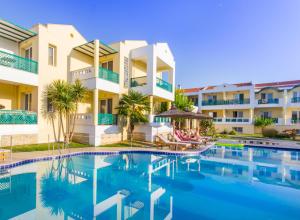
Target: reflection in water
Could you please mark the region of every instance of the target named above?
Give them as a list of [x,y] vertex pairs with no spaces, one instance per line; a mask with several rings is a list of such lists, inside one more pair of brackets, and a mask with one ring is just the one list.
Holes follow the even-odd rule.
[[241,148],[213,147],[200,155],[192,156],[174,156],[143,154],[125,154],[104,156],[100,155],[95,156],[85,155],[38,163],[15,168],[0,172],[0,220],[15,217],[29,219],[61,218],[68,219],[199,219],[223,219],[227,215],[231,219],[299,219],[298,211],[300,207],[300,155],[298,151],[287,151],[251,148]]

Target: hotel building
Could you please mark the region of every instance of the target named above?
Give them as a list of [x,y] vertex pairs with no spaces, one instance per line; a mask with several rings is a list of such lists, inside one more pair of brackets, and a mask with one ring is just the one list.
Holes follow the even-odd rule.
[[210,86],[197,88],[183,89],[184,93],[192,100],[196,108],[200,110],[201,112],[212,116],[217,130],[219,132],[235,130],[240,133],[252,134],[261,132],[261,129],[254,126],[255,118],[263,117],[264,118],[272,118],[275,123],[271,126],[281,132],[287,129],[296,129],[300,130],[300,80],[295,80],[293,81],[289,81],[268,83],[254,84],[250,82],[234,84],[226,84],[215,86]]
[[0,146],[14,145],[28,143],[43,143],[54,140],[52,129],[54,125],[48,116],[51,111],[52,107],[44,98],[45,88],[54,80],[62,80],[73,82],[78,78],[88,90],[88,97],[79,107],[75,130],[75,138],[82,142],[87,142],[96,146],[108,143],[113,143],[126,138],[120,124],[116,108],[121,97],[131,89],[138,91],[148,96],[151,106],[151,111],[149,115],[149,123],[136,126],[134,135],[138,138],[152,141],[159,125],[160,132],[169,132],[171,128],[170,124],[154,116],[164,102],[169,106],[174,99],[175,63],[172,53],[167,43],[161,43],[149,44],[145,41],[137,40],[126,40],[108,45],[97,39],[90,41],[86,40],[78,30],[73,25],[51,24],[36,24],[29,30],[5,20],[0,20]]

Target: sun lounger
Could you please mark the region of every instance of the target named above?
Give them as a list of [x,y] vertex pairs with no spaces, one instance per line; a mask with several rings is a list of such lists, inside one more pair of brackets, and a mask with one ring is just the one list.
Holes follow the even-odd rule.
[[170,147],[170,149],[178,150],[179,147],[182,151],[183,150],[187,148],[190,148],[191,146],[191,144],[189,143],[176,142],[170,141],[165,137],[161,135],[157,135],[155,141],[157,146],[162,148],[162,147],[166,146]]
[[191,144],[193,148],[197,148],[202,145],[206,145],[207,141],[203,139],[204,140],[194,141],[189,140],[191,141],[187,141],[181,140],[175,133],[174,135],[174,139],[178,142],[183,143],[187,143]]

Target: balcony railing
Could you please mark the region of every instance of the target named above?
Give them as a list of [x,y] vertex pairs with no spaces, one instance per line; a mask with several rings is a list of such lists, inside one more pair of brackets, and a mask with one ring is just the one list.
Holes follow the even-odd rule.
[[241,123],[249,123],[250,121],[250,119],[248,118],[225,118],[225,122],[236,123],[234,122]]
[[215,122],[224,123],[249,123],[250,121],[250,119],[248,118],[236,118],[232,117],[234,118],[213,118],[214,123]]
[[171,122],[171,118],[164,117],[160,117],[156,116],[154,118],[154,122],[159,123],[170,123]]
[[0,50],[0,65],[9,67],[25,71],[37,74],[38,70],[38,64],[37,62],[30,59],[29,59],[12,54],[5,52]]
[[232,100],[206,100],[202,101],[202,106],[215,105],[227,105],[244,104],[250,104],[250,99],[246,99],[240,100],[234,99]]
[[291,100],[292,103],[300,103],[300,97],[293,97]]
[[173,88],[172,84],[169,83],[159,78],[157,78],[156,83],[157,86],[161,88],[170,92],[172,92]]
[[99,113],[98,116],[98,125],[116,125],[117,123],[117,115],[104,113]]
[[143,77],[139,77],[131,78],[130,84],[132,88],[133,87],[143,86],[147,84],[147,77],[145,76],[141,76]]
[[300,118],[292,118],[291,121],[292,124],[299,124],[300,122]]
[[37,124],[37,115],[35,112],[31,112],[20,110],[0,110],[0,124]]
[[279,104],[279,99],[277,98],[273,98],[271,99],[262,99],[258,100],[258,104]]
[[103,79],[119,84],[119,74],[105,68],[99,67],[99,78]]

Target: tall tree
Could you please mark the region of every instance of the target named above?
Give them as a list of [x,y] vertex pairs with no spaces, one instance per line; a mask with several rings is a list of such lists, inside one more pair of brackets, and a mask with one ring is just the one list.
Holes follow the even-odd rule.
[[69,144],[69,143],[73,136],[74,132],[76,117],[78,108],[78,104],[86,97],[87,89],[83,86],[79,80],[76,80],[74,84],[72,84],[62,80],[55,80],[48,86],[45,94],[48,101],[53,107],[53,112],[51,112],[52,115],[55,114],[58,116],[58,130],[57,141],[59,141],[62,133],[64,138],[64,143]]
[[120,99],[119,104],[119,106],[117,107],[119,115],[125,117],[129,120],[129,128],[130,138],[132,141],[132,137],[134,129],[134,125],[141,122],[144,123],[148,122],[147,114],[149,113],[150,109],[150,103],[148,97],[136,91],[132,90],[130,90],[128,94],[129,95],[125,95]]

